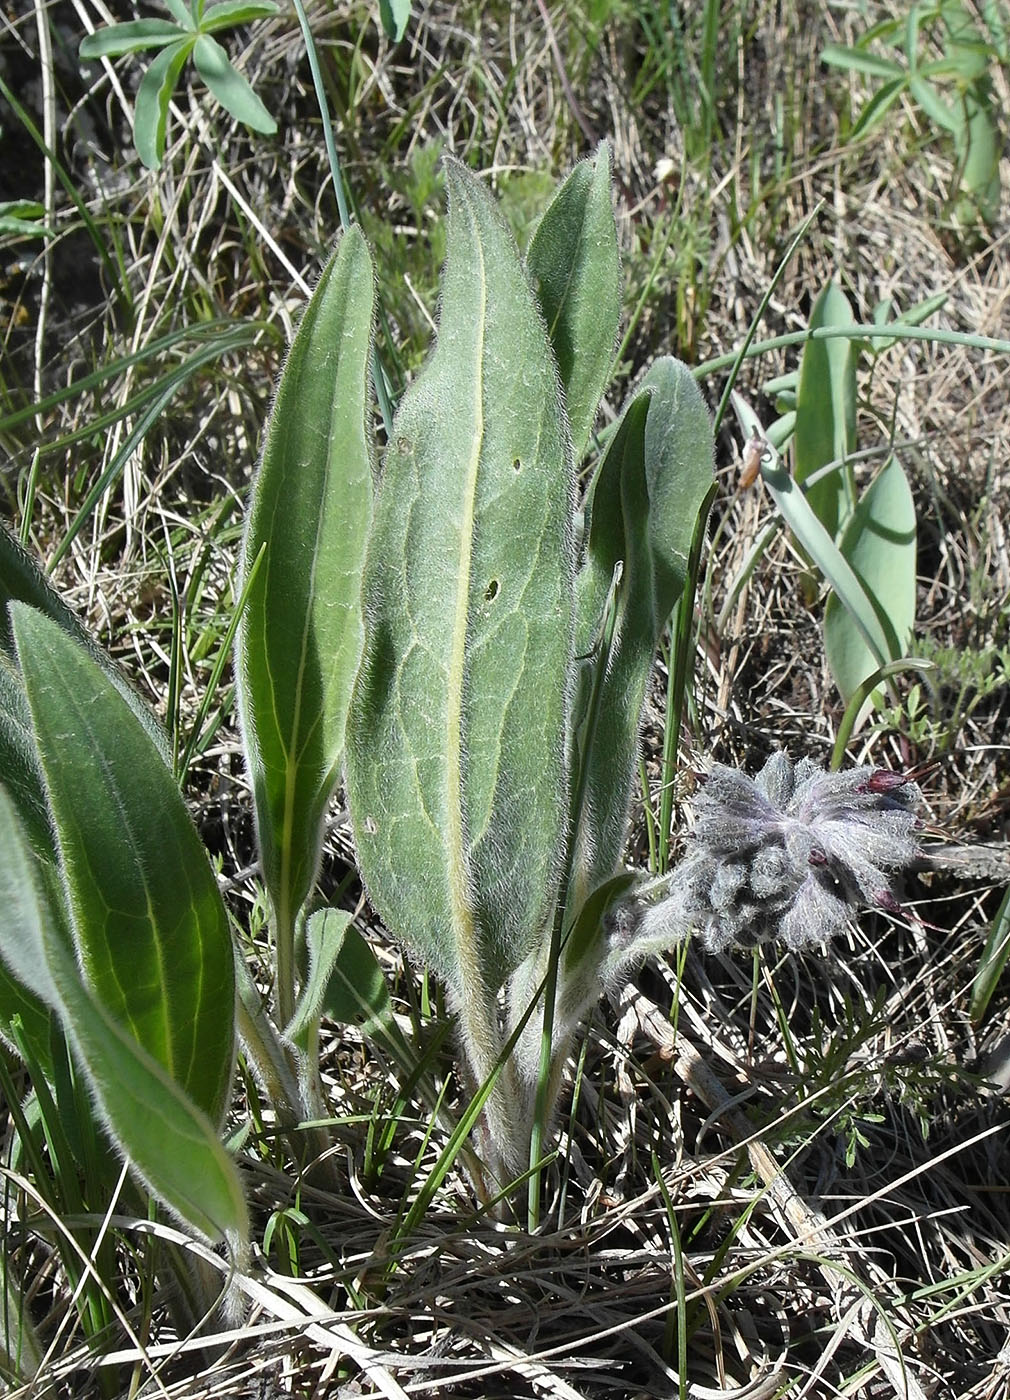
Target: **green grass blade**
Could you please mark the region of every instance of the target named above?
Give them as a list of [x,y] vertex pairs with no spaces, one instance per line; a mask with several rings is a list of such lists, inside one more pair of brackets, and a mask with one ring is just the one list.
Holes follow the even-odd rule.
[[44,615],[20,603],[13,605],[15,636],[61,855],[77,945],[90,987],[107,1012],[155,1058],[215,1123],[221,1120],[228,1102],[234,1058],[234,960],[227,917],[211,867],[173,777],[136,716],[86,651]]
[[246,79],[231,63],[225,50],[211,35],[204,33],[197,38],[193,50],[194,64],[199,75],[215,98],[231,116],[251,129],[266,135],[273,135],[277,129],[276,122]]
[[618,329],[621,306],[619,256],[611,193],[609,150],[604,142],[593,157],[579,163],[558,190],[539,223],[527,253],[526,266],[544,316],[564,388],[575,462],[582,460],[609,374]]
[[[797,484],[802,486],[810,476],[832,462],[844,462],[856,447],[856,386],[855,353],[850,340],[810,341],[803,350],[797,398],[794,444],[794,473]],[[834,536],[853,507],[851,468],[844,467],[812,485],[806,495],[809,505],[830,535]],[[837,329],[855,325],[848,299],[833,281],[818,296],[809,320],[811,331],[827,326]]]
[[[850,565],[878,619],[888,645],[886,661],[894,661],[906,655],[912,636],[915,619],[917,551],[915,506],[905,474],[897,458],[891,457],[860,499],[838,542],[841,554]],[[862,682],[880,666],[852,615],[835,594],[827,600],[824,622],[824,644],[829,667],[844,700],[848,702]]]
[[208,1118],[82,983],[72,954],[53,925],[33,862],[10,800],[0,788],[0,894],[5,912],[5,935],[0,950],[12,973],[60,1015],[77,1058],[91,1082],[97,1109],[114,1142],[152,1192],[186,1223],[214,1242],[225,1238],[242,1259],[248,1237],[248,1219],[239,1176]]
[[284,1024],[294,1013],[293,937],[295,917],[311,888],[319,858],[321,821],[339,772],[350,693],[362,647],[361,576],[371,517],[372,471],[367,426],[369,360],[373,310],[372,260],[359,229],[345,232],[303,316],[281,378],[252,495],[243,550],[243,574],[263,550],[263,558],[249,590],[238,632],[237,663],[241,723],[253,782],[262,865],[277,921],[279,1012]]
[[400,404],[381,478],[366,575],[367,644],[354,694],[348,741],[348,785],[361,866],[371,896],[386,925],[447,981],[481,1080],[496,1057],[495,991],[552,921],[567,804],[564,758],[572,636],[572,478],[570,445],[558,393],[554,359],[511,234],[480,183],[455,162],[446,162],[450,209],[439,335],[431,358]]

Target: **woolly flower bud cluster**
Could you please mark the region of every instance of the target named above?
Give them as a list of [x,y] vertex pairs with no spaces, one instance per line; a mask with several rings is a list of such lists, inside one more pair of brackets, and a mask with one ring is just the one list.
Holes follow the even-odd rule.
[[781,751],[772,756],[755,779],[722,765],[714,765],[697,800],[697,817],[689,853],[673,875],[667,898],[642,910],[634,941],[656,945],[664,930],[667,947],[693,928],[712,952],[733,945],[751,946],[780,936],[792,949],[822,944],[844,928],[852,908],[862,905],[899,913],[900,907],[891,889],[887,873],[911,864],[920,853],[915,833],[923,825],[914,812],[922,797],[915,782],[882,768],[863,767],[844,773],[828,773],[806,758],[795,764]]

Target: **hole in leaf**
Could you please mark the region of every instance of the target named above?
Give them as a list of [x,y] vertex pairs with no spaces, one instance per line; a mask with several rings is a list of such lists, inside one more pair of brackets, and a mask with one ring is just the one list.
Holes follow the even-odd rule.
[[499,581],[496,579],[491,579],[485,591],[485,601],[490,602],[496,597],[499,591]]
[[518,473],[521,468],[521,461],[518,457],[513,460],[513,470]]

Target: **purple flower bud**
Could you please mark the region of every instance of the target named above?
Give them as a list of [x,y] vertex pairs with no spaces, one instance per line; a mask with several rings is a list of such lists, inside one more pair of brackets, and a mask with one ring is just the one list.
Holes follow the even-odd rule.
[[840,774],[827,773],[808,759],[794,765],[785,753],[776,753],[754,780],[728,767],[713,765],[696,800],[696,821],[689,854],[673,876],[667,897],[648,919],[682,931],[693,927],[712,951],[735,945],[749,946],[778,937],[795,949],[823,943],[842,930],[853,909],[863,904],[895,915],[903,911],[888,882],[888,873],[910,865],[920,853],[915,834],[922,826],[914,810],[922,798],[913,779],[881,768],[863,767]]

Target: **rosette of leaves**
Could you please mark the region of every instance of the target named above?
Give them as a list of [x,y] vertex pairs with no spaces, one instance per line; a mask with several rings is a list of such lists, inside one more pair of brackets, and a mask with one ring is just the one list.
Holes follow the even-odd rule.
[[139,85],[134,107],[134,141],[143,165],[155,171],[164,157],[169,106],[187,62],[191,59],[199,76],[216,101],[237,121],[257,132],[272,136],[277,124],[244,76],[235,67],[214,34],[279,12],[275,0],[219,0],[205,8],[205,0],[192,0],[188,6],[181,0],[165,0],[173,19],[145,18],[107,26],[82,39],[78,56],[86,61],[152,50],[157,50]]

